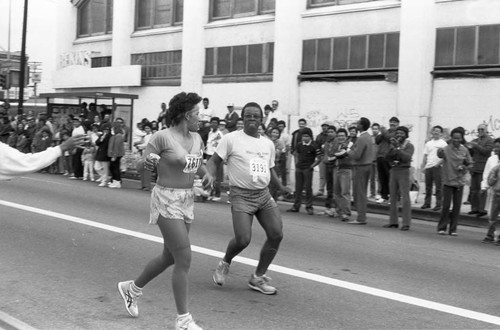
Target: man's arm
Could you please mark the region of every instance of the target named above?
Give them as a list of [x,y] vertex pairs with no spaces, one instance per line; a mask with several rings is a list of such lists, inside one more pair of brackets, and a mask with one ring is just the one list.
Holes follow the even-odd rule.
[[213,177],[217,176],[216,175],[217,168],[220,166],[222,166],[222,158],[216,153],[218,152],[214,152],[214,153],[210,159],[208,161],[206,165],[206,169],[209,174]]

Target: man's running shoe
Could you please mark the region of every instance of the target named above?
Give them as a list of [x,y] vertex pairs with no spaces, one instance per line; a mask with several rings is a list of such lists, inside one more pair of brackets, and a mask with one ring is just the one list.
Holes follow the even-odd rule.
[[225,282],[227,275],[228,274],[230,265],[226,262],[222,260],[221,260],[217,266],[214,273],[213,278],[214,282],[219,285],[222,286]]
[[191,315],[188,316],[181,319],[177,318],[176,320],[175,329],[178,330],[203,330],[201,327],[196,324]]
[[277,293],[277,289],[274,287],[268,284],[268,282],[272,279],[265,275],[259,276],[255,276],[253,273],[248,284],[251,289],[255,290],[267,295],[273,295]]
[[133,282],[134,281],[125,281],[123,282],[119,282],[117,286],[120,294],[125,303],[125,307],[128,313],[133,317],[138,317],[139,313],[137,303],[137,299],[143,294],[141,293],[137,294],[132,292],[130,287]]

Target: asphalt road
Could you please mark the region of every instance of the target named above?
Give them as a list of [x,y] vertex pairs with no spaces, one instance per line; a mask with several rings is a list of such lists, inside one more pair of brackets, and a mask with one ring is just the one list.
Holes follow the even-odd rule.
[[[435,223],[414,220],[410,232],[382,228],[387,216],[370,215],[366,226],[353,226],[327,217],[285,213],[290,204],[280,204],[283,216],[285,237],[272,269],[268,272],[279,291],[276,296],[266,296],[249,289],[247,283],[265,238],[259,225],[255,221],[252,243],[232,265],[227,283],[223,288],[213,284],[212,273],[232,234],[230,208],[227,203],[196,203],[195,219],[190,236],[193,247],[193,257],[190,275],[190,306],[195,319],[206,329],[500,329],[499,255],[500,247],[480,243],[485,229],[459,227],[459,237],[435,235]],[[161,237],[157,228],[148,224],[149,194],[139,190],[138,182],[126,181],[122,190],[97,187],[94,183],[70,180],[61,176],[35,174],[8,182],[0,182],[0,268],[1,290],[0,311],[37,329],[172,329],[176,312],[170,286],[170,269],[149,284],[139,302],[141,316],[135,320],[129,317],[116,290],[116,282],[135,278],[149,260],[161,252]],[[0,313],[0,328],[7,326]]]

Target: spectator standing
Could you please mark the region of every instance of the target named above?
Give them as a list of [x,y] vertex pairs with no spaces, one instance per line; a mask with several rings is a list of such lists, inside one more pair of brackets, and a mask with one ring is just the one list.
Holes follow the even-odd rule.
[[228,112],[225,117],[226,127],[226,129],[230,132],[232,132],[236,130],[236,123],[239,117],[237,113],[234,110],[234,105],[233,103],[229,103],[227,106]]
[[144,151],[148,145],[149,142],[152,135],[151,123],[144,123],[143,126],[144,132],[145,134],[141,142],[135,145],[138,151],[138,153],[141,157],[139,161],[137,162],[136,167],[137,171],[140,176],[141,180],[141,190],[147,191],[151,191],[152,172],[144,166]]
[[85,147],[82,153],[82,162],[84,166],[83,178],[83,182],[89,180],[93,182],[95,181],[94,172],[94,166],[96,151],[96,149],[95,144],[94,146],[90,140],[85,146]]
[[103,124],[101,127],[102,132],[100,132],[98,140],[96,142],[97,149],[96,154],[95,169],[100,177],[96,180],[100,182],[99,187],[106,187],[109,181],[110,177],[110,157],[108,156],[108,152],[109,142],[111,137],[110,128],[111,128],[110,124]]
[[370,198],[376,200],[380,198],[378,186],[378,179],[377,162],[376,162],[378,150],[378,146],[376,143],[376,138],[380,133],[380,125],[377,123],[373,123],[371,127],[372,133],[373,156],[373,160],[371,168],[370,183]]
[[262,124],[266,127],[269,125],[272,114],[272,109],[270,105],[268,104],[267,103],[264,107],[264,116],[262,120]]
[[[315,140],[317,146],[321,148],[323,148],[325,143],[329,137],[328,133],[328,129],[331,125],[333,123],[326,122],[321,125],[321,131],[318,135]],[[319,170],[319,188],[317,194],[316,192],[316,196],[323,196],[325,192],[325,187],[326,183],[325,178],[325,174],[326,170],[325,169],[326,165],[324,161],[320,162],[318,166]]]
[[7,143],[8,138],[9,140],[10,132],[14,131],[14,130],[10,123],[9,119],[7,115],[3,115],[1,118],[0,129],[0,142],[5,143]]
[[325,203],[325,214],[329,216],[334,217],[335,216],[334,205],[334,174],[336,158],[335,153],[338,147],[338,143],[336,140],[336,129],[333,125],[329,125],[326,130],[327,134],[327,139],[322,145],[322,155],[323,153],[322,162],[324,169],[325,167],[324,180],[326,183],[326,191],[327,191]]
[[291,148],[291,136],[285,131],[286,125],[285,121],[280,120],[277,127],[280,131],[280,140],[284,142],[285,147],[285,151],[281,155],[279,166],[279,171],[281,174],[281,179],[282,185],[286,187],[288,182],[288,172],[289,174],[287,163],[288,165],[288,160]]
[[296,149],[298,145],[302,140],[301,135],[301,131],[302,129],[307,127],[307,121],[302,118],[298,120],[298,126],[299,128],[292,133],[291,152],[294,156],[295,160],[295,162],[297,162],[296,151]]
[[168,111],[165,103],[163,101],[161,104],[161,110],[158,117],[157,122],[160,123],[161,123],[162,129],[167,127],[169,126],[167,113]]
[[225,120],[220,120],[219,125],[219,129],[222,133],[224,135],[228,134],[229,133],[230,133],[228,129],[226,128],[227,124]]
[[[486,236],[483,240],[483,243],[493,243],[495,240],[496,223],[497,224],[500,205],[500,187],[498,183],[499,172],[496,173],[496,181],[494,176],[490,178],[490,174],[494,168],[500,166],[500,138],[494,139],[493,155],[488,158],[483,174],[483,179],[481,185],[481,189],[483,192],[488,194],[487,200],[490,200],[489,227]],[[500,245],[500,241],[496,241],[495,245]]]
[[361,133],[348,153],[348,157],[352,159],[354,167],[354,180],[353,182],[355,186],[353,190],[355,194],[354,200],[357,213],[357,220],[348,221],[349,224],[363,225],[367,223],[366,213],[367,207],[367,190],[370,177],[370,173],[373,154],[373,148],[371,138],[368,132],[370,125],[369,119],[362,117],[358,120],[357,128]]
[[351,215],[351,192],[352,170],[352,161],[347,155],[347,151],[349,148],[348,133],[346,129],[341,128],[337,130],[336,143],[336,148],[334,155],[336,158],[335,162],[334,179],[333,178],[334,186],[334,195],[337,208],[336,209],[338,214],[340,215],[343,222],[348,222]]
[[487,126],[484,124],[480,124],[477,129],[478,137],[470,142],[466,143],[466,146],[469,150],[473,161],[473,165],[471,171],[471,182],[470,186],[471,200],[471,211],[467,213],[471,215],[475,214],[479,217],[486,215],[487,211],[485,210],[486,194],[481,192],[481,182],[483,179],[483,175],[484,169],[487,159],[491,156],[491,152],[493,148],[493,140],[487,133]]
[[400,120],[396,117],[391,117],[389,121],[389,130],[382,126],[380,129],[381,134],[377,135],[376,140],[376,144],[378,145],[377,160],[377,166],[380,189],[381,198],[376,203],[387,203],[389,198],[390,165],[386,158],[387,154],[390,149],[390,140],[394,137],[395,133],[395,129],[399,126]]
[[[284,175],[280,172],[281,166],[280,168],[280,163],[282,159],[281,155],[287,150],[284,143],[280,138],[281,131],[276,127],[271,129],[269,138],[271,139],[275,148],[275,168],[278,178]],[[276,200],[283,192],[280,191],[279,186],[271,181],[270,184],[270,192],[272,197]]]
[[206,96],[202,101],[203,106],[201,108],[200,106],[199,122],[200,128],[198,132],[200,135],[205,145],[206,145],[208,137],[208,134],[210,130],[210,123],[212,116],[213,111],[212,110],[209,106],[209,100]]
[[320,148],[313,140],[313,135],[311,129],[306,127],[301,130],[301,140],[296,147],[296,158],[297,160],[295,168],[295,201],[292,207],[286,211],[289,212],[299,212],[302,202],[302,191],[305,190],[305,199],[304,203],[306,207],[306,212],[310,215],[314,215],[312,189],[313,169],[321,160],[321,152]]
[[[210,132],[209,130],[205,151],[205,159],[208,161],[214,154],[224,134],[220,131],[219,126],[220,121],[219,117],[212,117],[210,121]],[[213,188],[208,199],[215,201],[221,201],[221,184],[223,180],[223,164],[217,167],[216,172]]]
[[244,129],[244,122],[242,118],[239,118],[237,121],[236,126],[236,130],[239,131]]
[[404,126],[400,126],[396,129],[395,136],[391,141],[391,148],[386,157],[391,165],[390,182],[390,219],[389,224],[383,226],[386,228],[398,228],[398,201],[401,197],[402,215],[402,225],[401,230],[406,231],[410,229],[411,221],[410,179],[410,170],[412,158],[414,151],[414,145],[408,140],[409,136],[409,129]]
[[[73,163],[72,159],[73,149],[66,149],[62,151],[63,163],[63,169],[64,167],[63,175],[68,176],[73,176]],[[70,138],[70,133],[66,130],[64,130],[60,132],[62,144]]]
[[442,159],[437,156],[437,152],[438,150],[447,146],[446,141],[442,138],[443,128],[437,125],[432,128],[431,133],[432,139],[425,143],[422,163],[421,168],[423,170],[425,178],[425,198],[421,209],[426,209],[431,208],[431,203],[433,191],[433,185],[435,188],[436,202],[433,210],[438,212],[441,208],[442,198],[442,181],[441,177],[442,167]]
[[[450,235],[457,236],[456,230],[457,230],[458,221],[463,193],[463,188],[465,184],[465,175],[472,163],[472,159],[468,150],[462,143],[464,136],[463,130],[456,128],[451,131],[451,143],[445,147],[438,150],[437,156],[443,159],[442,179],[443,185],[442,207],[439,222],[437,228],[438,234],[442,235],[446,235],[447,228]],[[450,205],[453,200],[453,207],[451,215],[449,214],[450,210]]]
[[[78,147],[73,150],[72,160],[73,176],[68,177],[71,179],[81,179],[83,176],[83,166],[81,158],[83,151],[83,147]],[[85,135],[86,133],[83,126],[82,126],[80,118],[76,117],[73,120],[73,130],[71,136]],[[85,106],[86,108],[86,103]]]
[[120,159],[124,156],[125,152],[124,145],[124,136],[121,122],[116,121],[112,123],[111,131],[112,135],[109,141],[108,152],[108,156],[110,159],[110,169],[112,181],[108,186],[110,188],[121,188],[121,178]]

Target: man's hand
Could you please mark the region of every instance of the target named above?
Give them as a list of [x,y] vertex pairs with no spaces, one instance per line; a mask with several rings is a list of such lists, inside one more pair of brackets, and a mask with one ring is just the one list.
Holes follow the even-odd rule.
[[280,188],[281,191],[283,195],[291,194],[293,191],[287,186],[283,186],[283,184]]
[[83,147],[83,145],[89,137],[86,135],[76,135],[78,136],[69,137],[67,140],[60,144],[60,149],[61,147],[62,152],[64,152],[68,150],[71,150],[77,147]]
[[212,189],[213,187],[214,182],[214,178],[211,174],[207,172],[203,177],[202,180],[202,182],[204,189]]

